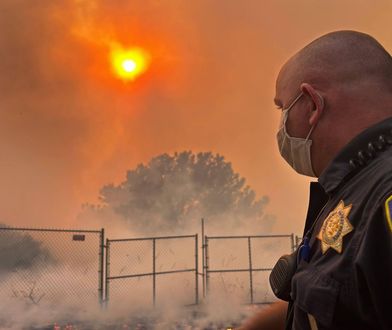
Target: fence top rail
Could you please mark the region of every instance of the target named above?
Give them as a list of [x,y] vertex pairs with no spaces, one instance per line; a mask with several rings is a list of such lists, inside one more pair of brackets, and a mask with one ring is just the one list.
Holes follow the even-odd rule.
[[195,272],[197,270],[195,269],[181,269],[179,270],[163,271],[148,273],[131,274],[125,275],[111,276],[107,278],[108,280],[119,279],[143,277],[159,275],[165,275],[179,273],[191,272]]
[[64,229],[44,228],[30,228],[12,227],[0,227],[0,231],[6,231],[4,230],[13,231],[28,231],[47,232],[59,232],[78,233],[95,233],[99,234],[103,231],[101,230],[88,230],[68,229]]
[[290,238],[293,236],[291,235],[285,234],[287,235],[261,235],[235,236],[205,236],[206,239],[240,239],[257,238]]
[[209,273],[216,273],[233,272],[248,272],[252,271],[253,272],[270,271],[273,269],[271,268],[240,268],[236,269],[207,269],[206,272]]
[[120,242],[133,241],[152,240],[172,239],[194,238],[197,237],[197,234],[193,234],[195,235],[188,235],[170,236],[163,236],[147,237],[135,238],[117,239],[107,239],[108,242]]

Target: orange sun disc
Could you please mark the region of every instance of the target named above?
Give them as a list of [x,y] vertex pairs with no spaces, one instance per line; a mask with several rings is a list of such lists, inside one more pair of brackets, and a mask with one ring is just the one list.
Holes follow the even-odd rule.
[[144,50],[140,48],[123,49],[123,48],[117,46],[112,49],[110,54],[110,58],[114,74],[119,78],[125,81],[131,81],[133,80],[142,74],[147,70],[150,63],[150,57],[148,53]]

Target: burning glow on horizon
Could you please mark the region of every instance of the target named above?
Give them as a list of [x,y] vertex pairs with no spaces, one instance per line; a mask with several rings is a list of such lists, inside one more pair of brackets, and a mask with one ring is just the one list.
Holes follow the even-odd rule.
[[148,69],[150,62],[150,55],[144,50],[140,48],[136,48],[124,49],[118,46],[112,48],[110,55],[110,59],[112,66],[114,74],[119,78],[125,81],[132,81],[142,74]]

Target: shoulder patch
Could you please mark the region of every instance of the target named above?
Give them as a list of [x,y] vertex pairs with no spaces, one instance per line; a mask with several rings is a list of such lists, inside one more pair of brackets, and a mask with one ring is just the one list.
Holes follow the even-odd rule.
[[385,212],[386,218],[389,228],[391,231],[392,233],[392,195],[391,195],[386,199],[385,204]]

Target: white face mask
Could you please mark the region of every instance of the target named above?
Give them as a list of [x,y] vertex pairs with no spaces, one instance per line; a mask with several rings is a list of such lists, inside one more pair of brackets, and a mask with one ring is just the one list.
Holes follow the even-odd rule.
[[295,171],[299,173],[307,176],[316,177],[316,176],[313,170],[311,159],[311,148],[312,142],[309,138],[313,130],[314,126],[310,129],[309,133],[306,138],[307,139],[293,137],[288,134],[286,128],[286,124],[288,117],[288,112],[294,105],[303,95],[302,91],[296,99],[292,102],[290,106],[282,110],[281,124],[277,134],[277,140],[280,154]]

